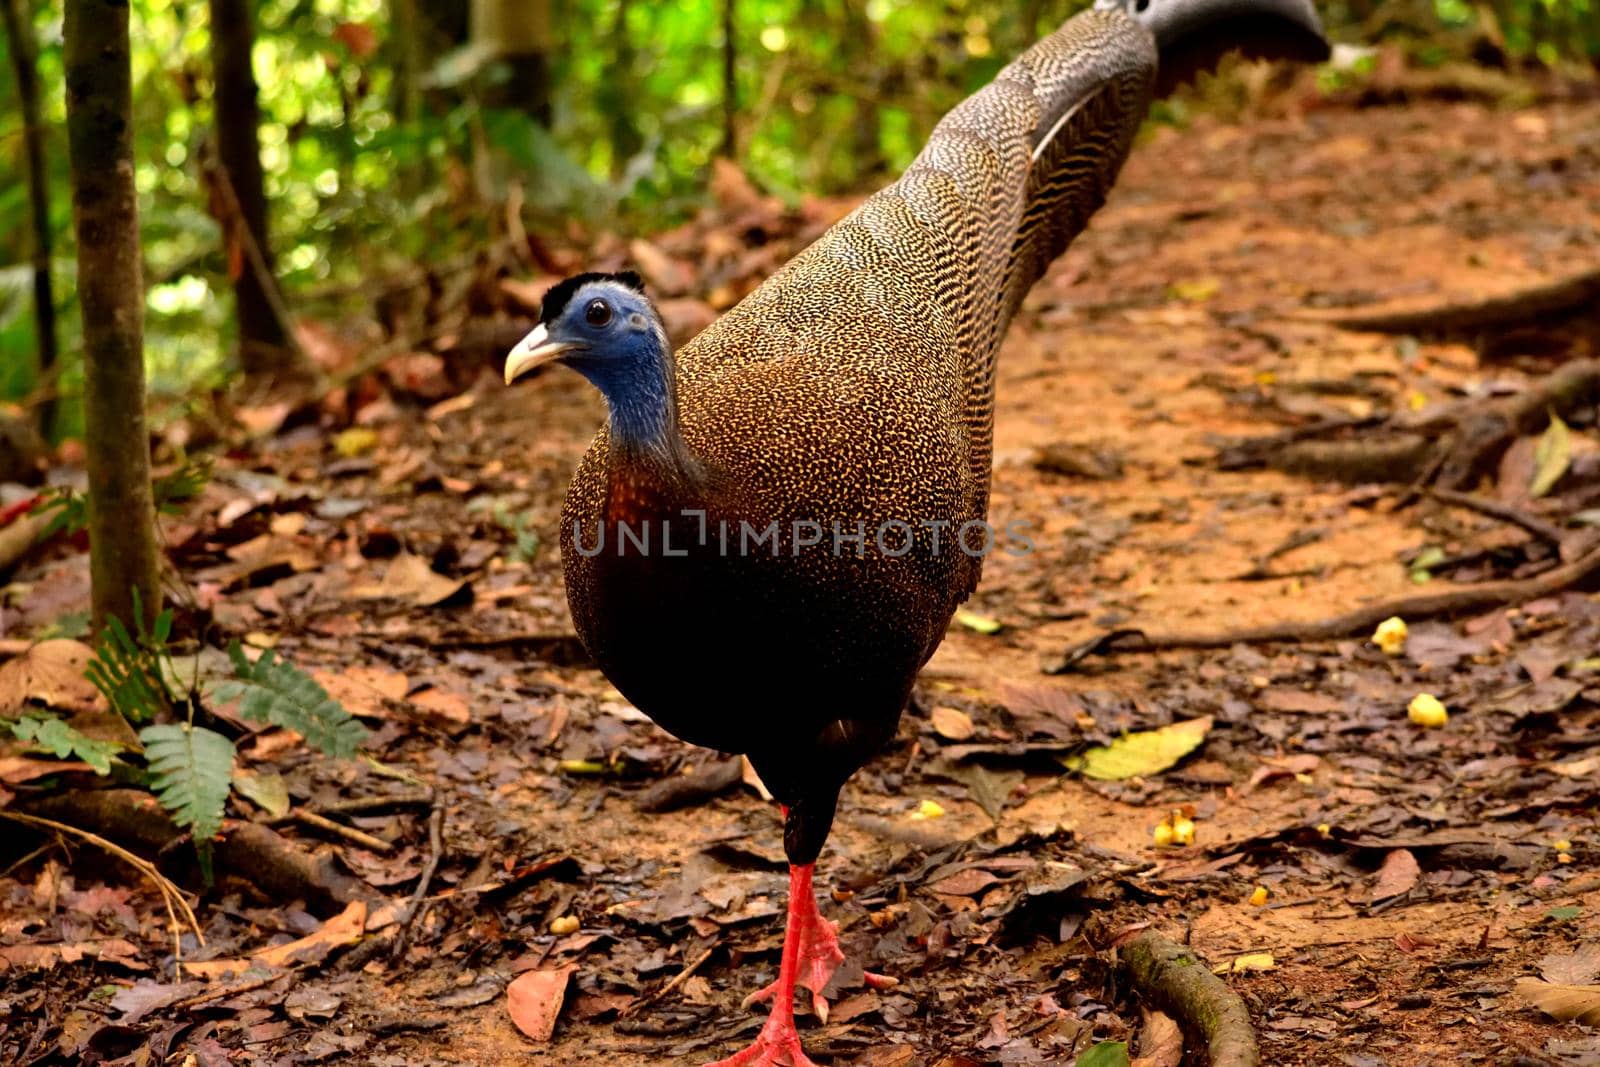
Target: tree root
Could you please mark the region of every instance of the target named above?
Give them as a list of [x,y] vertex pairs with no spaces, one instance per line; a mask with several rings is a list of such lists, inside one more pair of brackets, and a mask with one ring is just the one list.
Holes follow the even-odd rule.
[[1245,1003],[1190,950],[1148,930],[1120,947],[1119,953],[1134,990],[1145,1000],[1176,1019],[1185,1031],[1204,1042],[1210,1067],[1258,1067],[1261,1061],[1254,1030]]
[[[213,847],[217,874],[247,882],[265,897],[280,901],[300,899],[315,907],[334,910],[354,900],[375,901],[381,899],[367,884],[338,870],[331,855],[312,855],[268,827],[250,822],[229,820]],[[97,834],[131,850],[160,858],[187,838],[151,795],[139,790],[116,788],[73,790],[12,805],[16,811],[57,821]],[[192,882],[194,870],[182,872]]]
[[[1518,394],[1489,401],[1474,400],[1456,404],[1420,422],[1397,416],[1384,424],[1370,419],[1337,420],[1234,443],[1218,453],[1217,466],[1224,470],[1264,466],[1299,475],[1356,484],[1373,483],[1407,484],[1412,487],[1404,502],[1408,502],[1430,485],[1447,490],[1462,490],[1497,461],[1516,438],[1542,430],[1552,412],[1564,417],[1600,402],[1600,358],[1574,359]],[[1336,438],[1332,435],[1353,433],[1359,436]]]
[[1400,312],[1361,312],[1320,319],[1345,330],[1412,335],[1431,338],[1474,338],[1488,332],[1512,329],[1548,322],[1552,318],[1570,314],[1592,314],[1600,302],[1600,268],[1560,280],[1489,299]]
[[1236,644],[1330,640],[1367,632],[1392,615],[1413,621],[1518,604],[1564,591],[1600,572],[1600,548],[1594,548],[1576,560],[1527,579],[1495,581],[1373,603],[1327,619],[1283,622],[1239,629],[1185,634],[1149,634],[1136,630],[1122,630],[1113,635],[1099,635],[1065,652],[1058,665],[1046,668],[1046,673],[1060,673],[1089,655],[1121,652],[1232,647]]

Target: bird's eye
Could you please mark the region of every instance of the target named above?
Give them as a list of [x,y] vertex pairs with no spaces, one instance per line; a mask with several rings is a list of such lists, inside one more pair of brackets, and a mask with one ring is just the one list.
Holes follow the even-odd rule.
[[610,322],[613,316],[612,310],[605,301],[597,299],[590,302],[585,310],[585,319],[591,326],[600,327],[604,326]]

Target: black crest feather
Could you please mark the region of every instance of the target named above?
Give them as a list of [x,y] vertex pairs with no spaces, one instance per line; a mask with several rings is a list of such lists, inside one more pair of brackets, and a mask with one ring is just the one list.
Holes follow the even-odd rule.
[[590,283],[607,281],[619,284],[643,294],[646,290],[643,278],[636,271],[627,270],[615,273],[595,272],[581,273],[562,280],[552,287],[543,297],[539,322],[547,325],[561,314],[578,290]]

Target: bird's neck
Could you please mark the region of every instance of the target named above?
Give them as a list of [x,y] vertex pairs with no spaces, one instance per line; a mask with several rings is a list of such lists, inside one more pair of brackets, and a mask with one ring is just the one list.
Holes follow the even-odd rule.
[[673,357],[669,351],[653,349],[640,358],[627,361],[620,372],[605,381],[596,381],[607,400],[609,411],[609,444],[614,470],[627,472],[630,479],[657,481],[664,487],[698,484],[703,474],[703,466],[684,440],[680,428],[676,377]]

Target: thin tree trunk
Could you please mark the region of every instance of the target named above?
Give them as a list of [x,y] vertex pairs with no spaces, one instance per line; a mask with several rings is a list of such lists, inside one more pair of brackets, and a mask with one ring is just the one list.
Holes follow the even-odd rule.
[[737,129],[737,53],[735,0],[722,0],[722,120],[723,126],[722,141],[719,151],[726,158],[738,160]]
[[310,376],[299,351],[292,343],[280,313],[282,303],[275,291],[274,264],[269,238],[268,213],[260,155],[258,90],[253,72],[254,0],[210,0],[211,38],[217,154],[226,187],[217,199],[223,216],[219,220],[232,241],[253,243],[255,255],[247,247],[231,250],[241,367],[248,379],[259,384],[302,381]]
[[131,75],[129,49],[129,6],[126,0],[66,0],[64,51],[72,199],[78,250],[78,292],[83,321],[85,430],[89,486],[88,503],[94,631],[98,633],[111,616],[131,624],[137,595],[149,621],[160,609],[159,565],[151,484],[142,345],[143,291],[132,145]]
[[549,0],[474,0],[471,10],[472,17],[471,34],[474,42],[486,47],[493,56],[509,68],[509,77],[503,82],[488,88],[484,97],[489,106],[521,108],[547,129],[553,120],[551,93],[551,6]]
[[44,396],[36,412],[36,424],[42,436],[49,439],[55,422],[55,382],[58,346],[51,275],[52,243],[49,188],[46,179],[45,128],[41,117],[37,73],[37,43],[29,0],[3,0],[5,19],[22,110],[33,236],[32,261],[37,353],[35,382]]

